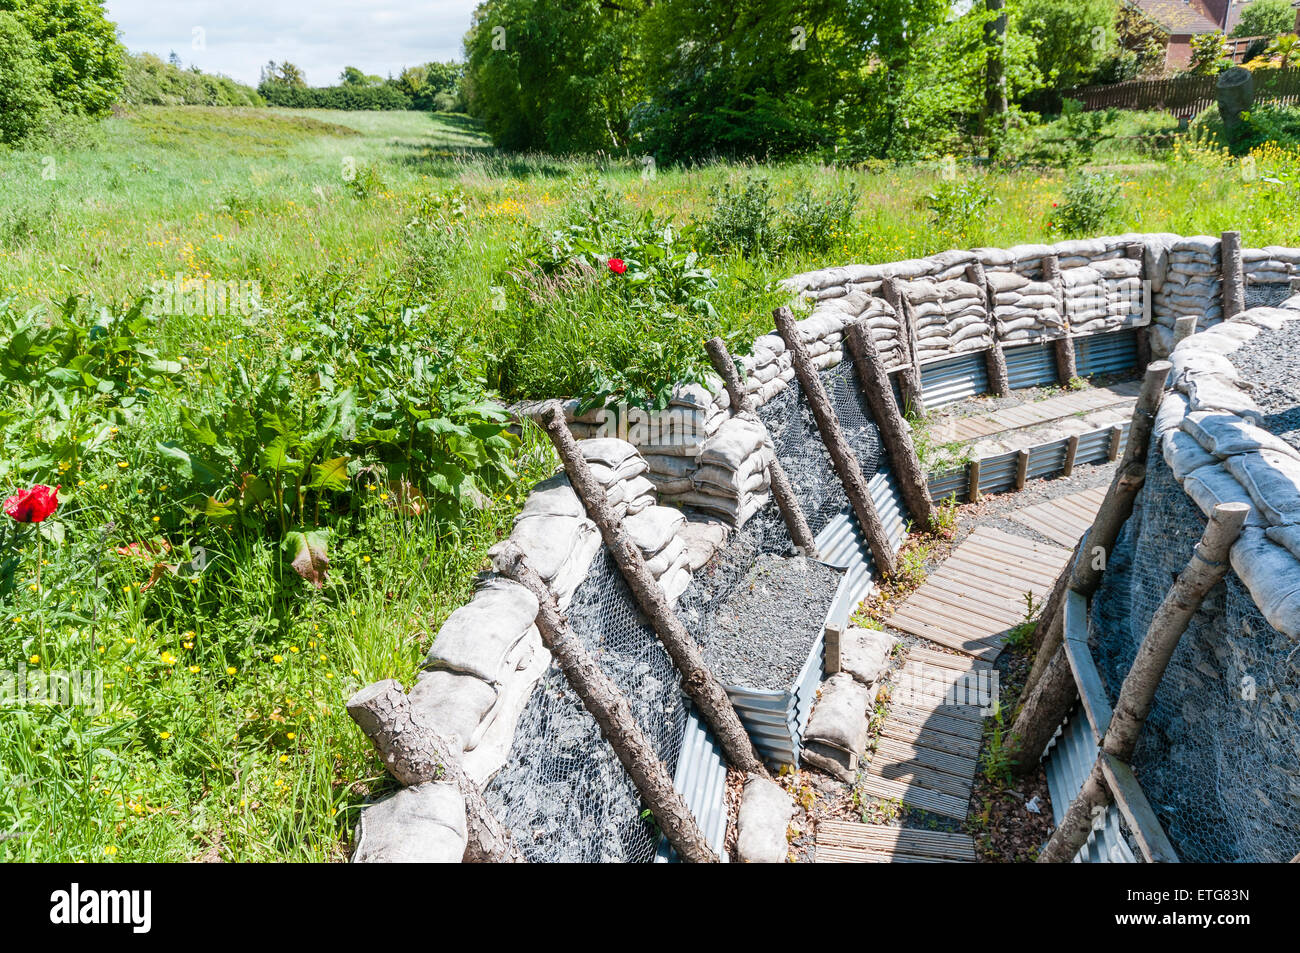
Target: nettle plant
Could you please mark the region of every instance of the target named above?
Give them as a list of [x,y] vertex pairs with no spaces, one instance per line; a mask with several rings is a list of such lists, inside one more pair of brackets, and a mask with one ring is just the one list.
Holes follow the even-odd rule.
[[51,315],[39,307],[19,316],[12,313],[9,302],[0,302],[0,384],[8,398],[0,403],[0,437],[6,453],[0,463],[0,480],[9,472],[25,475],[54,469],[73,470],[108,443],[114,427],[132,417],[154,397],[160,382],[174,379],[184,370],[180,362],[163,358],[147,343],[155,320],[148,315],[146,296],[123,308],[100,306],[72,296]]

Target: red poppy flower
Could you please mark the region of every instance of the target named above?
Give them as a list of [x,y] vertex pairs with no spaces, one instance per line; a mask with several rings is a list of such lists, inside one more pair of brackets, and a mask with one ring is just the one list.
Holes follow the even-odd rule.
[[610,270],[616,274],[621,274],[625,272],[627,267],[625,262],[621,259],[617,258],[609,258],[608,265]]
[[18,522],[40,523],[54,513],[58,506],[58,491],[62,485],[53,488],[38,484],[29,489],[23,490],[5,500],[3,507],[5,514]]

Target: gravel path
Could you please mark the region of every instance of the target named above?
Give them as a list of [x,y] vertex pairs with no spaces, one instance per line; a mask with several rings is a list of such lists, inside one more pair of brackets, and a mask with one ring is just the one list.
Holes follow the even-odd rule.
[[841,573],[818,562],[799,557],[787,558],[765,554],[714,617],[714,632],[703,652],[707,663],[723,684],[769,690],[788,689],[806,662],[838,587]]
[[[949,420],[990,413],[1063,395],[1069,391],[1060,385],[1045,385],[1014,390],[1006,396],[984,395],[967,399],[930,411],[925,426],[930,427]],[[1133,373],[1127,371],[1115,374],[1093,376],[1087,379],[1088,386],[1093,388],[1133,379]]]
[[1300,322],[1288,322],[1279,330],[1264,330],[1241,348],[1229,354],[1228,358],[1251,388],[1251,395],[1265,413],[1265,428],[1295,447],[1300,448],[1300,376],[1297,372],[1297,359],[1300,355]]
[[1054,546],[1061,544],[1034,531],[1024,524],[1010,518],[1012,513],[1035,504],[1110,483],[1116,464],[1109,462],[1103,463],[1077,465],[1070,477],[1059,476],[1047,479],[1029,480],[1022,491],[987,495],[977,504],[964,504],[959,509],[959,523],[955,543],[960,544],[976,527],[985,526]]

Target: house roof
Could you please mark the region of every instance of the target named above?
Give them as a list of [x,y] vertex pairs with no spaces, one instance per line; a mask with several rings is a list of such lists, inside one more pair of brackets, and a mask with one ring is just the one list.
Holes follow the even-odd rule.
[[1214,32],[1221,28],[1203,14],[1199,8],[1186,0],[1129,0],[1129,3],[1171,35],[1198,34]]

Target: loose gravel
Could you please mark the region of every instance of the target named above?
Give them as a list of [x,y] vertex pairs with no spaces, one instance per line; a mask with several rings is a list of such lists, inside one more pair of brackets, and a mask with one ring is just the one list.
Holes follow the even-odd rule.
[[1300,356],[1300,321],[1285,323],[1279,330],[1263,330],[1242,347],[1227,356],[1250,389],[1250,393],[1265,415],[1264,428],[1300,450],[1300,376],[1297,372],[1297,360]]
[[707,663],[723,684],[763,690],[789,689],[805,663],[832,602],[842,574],[821,563],[801,557],[784,558],[765,554],[712,619],[714,631],[703,652]]

